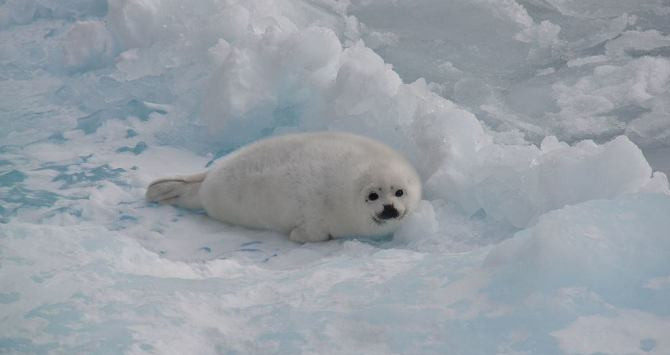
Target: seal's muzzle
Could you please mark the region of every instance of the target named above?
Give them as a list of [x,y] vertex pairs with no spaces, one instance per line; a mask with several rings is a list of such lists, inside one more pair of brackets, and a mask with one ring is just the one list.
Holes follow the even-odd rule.
[[384,205],[383,211],[377,215],[378,218],[384,220],[395,218],[396,218],[400,215],[397,209],[392,205]]

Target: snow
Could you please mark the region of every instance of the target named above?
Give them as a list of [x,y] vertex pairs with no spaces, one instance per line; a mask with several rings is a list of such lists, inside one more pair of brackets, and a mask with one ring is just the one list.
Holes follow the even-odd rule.
[[[573,324],[569,328],[553,333],[558,339],[564,349],[571,353],[593,353],[598,351],[608,353],[634,353],[642,351],[656,353],[663,353],[669,351],[667,342],[655,340],[664,338],[670,331],[670,323],[665,319],[641,312],[627,310],[620,313],[614,317],[592,316],[581,317]],[[656,334],[654,338],[644,338],[651,334]],[[609,334],[609,337],[602,337],[601,334]]]
[[[187,4],[177,0],[0,1],[0,325],[0,352],[17,353],[460,353],[465,354],[560,353],[667,354],[670,335],[670,195],[666,173],[670,173],[670,80],[668,6],[665,1],[573,1],[497,0],[457,1],[205,0]],[[147,204],[142,197],[148,181],[161,176],[196,173],[239,146],[270,135],[318,130],[350,131],[379,139],[399,150],[418,168],[425,186],[424,200],[395,235],[373,240],[348,239],[300,246],[275,233],[249,230],[212,221],[201,212]]]

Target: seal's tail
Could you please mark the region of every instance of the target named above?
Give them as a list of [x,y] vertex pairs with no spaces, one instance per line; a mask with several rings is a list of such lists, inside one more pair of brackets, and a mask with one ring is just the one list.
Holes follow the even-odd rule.
[[156,180],[149,184],[145,196],[148,201],[153,202],[165,203],[187,208],[203,208],[198,195],[200,187],[207,173],[201,173],[195,175],[164,178]]

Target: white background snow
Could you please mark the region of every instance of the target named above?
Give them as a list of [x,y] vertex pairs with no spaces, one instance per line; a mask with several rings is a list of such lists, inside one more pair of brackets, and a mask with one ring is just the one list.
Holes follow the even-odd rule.
[[[0,353],[395,354],[670,354],[670,193],[666,174],[670,171],[670,2],[663,0],[211,0],[0,0]],[[278,234],[225,225],[207,218],[204,213],[148,204],[142,199],[146,184],[156,177],[202,171],[214,160],[244,144],[272,135],[315,130],[346,130],[379,139],[404,153],[418,169],[425,184],[424,202],[393,237],[299,245]]]

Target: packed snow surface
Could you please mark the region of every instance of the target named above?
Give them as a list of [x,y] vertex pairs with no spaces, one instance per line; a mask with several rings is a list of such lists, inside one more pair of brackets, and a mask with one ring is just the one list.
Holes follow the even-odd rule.
[[[350,0],[0,0],[0,353],[98,353],[515,354],[670,354],[670,157],[670,3],[662,0]],[[319,130],[348,131],[379,139],[400,151],[416,166],[425,185],[424,200],[395,235],[373,240],[350,239],[299,245],[278,234],[226,225],[207,218],[204,213],[145,203],[143,195],[147,183],[160,176],[196,173],[239,146],[272,135]]]

